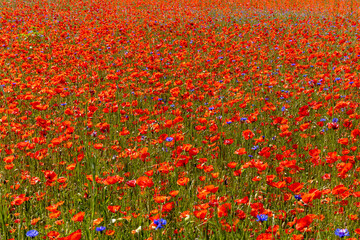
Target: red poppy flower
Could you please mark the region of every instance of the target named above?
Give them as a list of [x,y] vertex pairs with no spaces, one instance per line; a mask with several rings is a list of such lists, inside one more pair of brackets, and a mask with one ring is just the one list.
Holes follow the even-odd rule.
[[76,214],[72,217],[72,221],[77,222],[82,222],[84,218],[85,214],[85,212],[80,212]]
[[230,145],[235,141],[232,139],[228,139],[224,140],[224,143],[222,144],[226,145]]
[[142,188],[148,187],[152,187],[154,184],[152,180],[151,178],[150,180],[150,178],[146,176],[141,176],[143,177],[139,177],[136,181],[137,184]]
[[273,240],[275,239],[273,235],[270,233],[263,233],[259,235],[256,239],[257,240]]
[[296,220],[296,224],[295,226],[296,230],[301,231],[302,231],[306,228],[310,226],[309,225],[313,222],[313,218],[310,216],[308,215],[304,217]]
[[178,185],[183,186],[187,185],[187,183],[188,183],[190,179],[186,177],[185,177],[178,179],[177,182]]
[[245,130],[242,132],[242,136],[243,136],[245,140],[248,140],[255,136],[255,134],[250,130]]
[[204,219],[205,218],[207,214],[207,210],[206,209],[204,210],[194,211],[194,215],[198,218],[200,219]]
[[238,149],[233,153],[239,155],[243,155],[247,153],[245,148],[240,148]]
[[114,213],[118,212],[119,211],[121,207],[116,205],[112,206],[109,206],[107,207],[109,211],[113,212]]
[[94,144],[94,148],[97,149],[102,149],[103,148],[103,144],[101,143],[96,143],[98,144]]
[[80,240],[82,237],[82,233],[80,229],[72,233],[68,236],[63,238],[59,238],[58,240]]
[[127,181],[126,184],[127,185],[130,187],[135,187],[136,185],[136,180],[129,180],[131,181]]

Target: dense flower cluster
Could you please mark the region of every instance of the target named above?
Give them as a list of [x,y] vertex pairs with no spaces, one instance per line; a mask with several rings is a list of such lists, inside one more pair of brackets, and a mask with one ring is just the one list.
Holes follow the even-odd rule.
[[359,188],[360,88],[359,2],[355,1],[305,0],[273,1],[167,0],[86,0],[63,1],[34,0],[30,1],[2,1],[0,13],[0,239],[158,239],[162,238],[209,239],[326,239],[342,238],[355,239],[360,233],[359,222],[360,192]]

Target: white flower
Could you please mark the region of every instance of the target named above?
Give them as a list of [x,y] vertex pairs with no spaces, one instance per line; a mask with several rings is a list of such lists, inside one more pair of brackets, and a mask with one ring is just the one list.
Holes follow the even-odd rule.
[[141,231],[142,227],[140,226],[134,231],[137,233],[139,233]]

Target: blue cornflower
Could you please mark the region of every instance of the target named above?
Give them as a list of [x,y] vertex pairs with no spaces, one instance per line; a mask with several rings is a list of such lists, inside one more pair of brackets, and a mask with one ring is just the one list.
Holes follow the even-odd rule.
[[341,238],[346,236],[350,236],[348,229],[339,229],[339,228],[335,230],[335,235]]
[[173,137],[168,137],[167,136],[166,141],[169,142],[173,141]]
[[263,222],[268,220],[268,216],[265,214],[260,214],[258,215],[257,216],[257,221]]
[[340,120],[337,118],[333,118],[332,122],[336,123],[337,122]]
[[254,146],[250,149],[255,150],[256,150],[260,147],[256,145],[257,146]]
[[97,232],[101,232],[105,230],[107,228],[104,226],[99,226],[101,227],[97,227],[96,230]]
[[301,195],[294,195],[295,199],[300,200],[302,199]]
[[244,121],[248,120],[247,119],[246,117],[243,117],[239,120]]
[[32,238],[34,238],[40,233],[36,230],[31,230],[27,232],[26,235],[26,236]]
[[165,219],[156,219],[158,220],[154,220],[154,224],[158,227],[155,228],[157,229],[155,230],[163,228],[165,224],[166,226],[167,222]]
[[286,109],[286,107],[284,105],[281,109],[281,111],[285,111]]

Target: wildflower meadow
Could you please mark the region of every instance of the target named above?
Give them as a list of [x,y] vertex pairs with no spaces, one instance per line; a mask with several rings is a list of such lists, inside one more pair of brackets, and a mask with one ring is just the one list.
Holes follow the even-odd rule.
[[360,0],[326,0],[92,0],[2,0],[0,4],[0,240],[49,239],[67,240],[138,239],[238,239],[271,240],[360,239],[360,149],[358,145],[360,137]]

